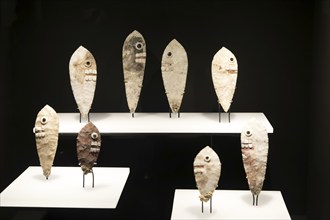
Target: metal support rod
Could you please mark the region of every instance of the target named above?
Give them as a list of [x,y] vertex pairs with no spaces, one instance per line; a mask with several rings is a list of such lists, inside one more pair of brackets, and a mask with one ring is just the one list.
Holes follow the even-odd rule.
[[219,103],[218,104],[219,119],[219,124],[221,121],[221,107]]
[[[94,189],[94,174],[93,170],[91,170],[92,176],[92,186]],[[88,175],[83,173],[83,187],[85,187],[85,175]]]
[[[212,196],[210,199],[210,213],[212,213]],[[201,208],[203,214],[204,212],[204,203],[202,200],[201,204]]]
[[253,206],[256,205],[254,206],[258,206],[258,196],[260,195],[256,195],[252,194],[253,198]]
[[133,111],[132,116],[133,119],[135,116]]
[[212,196],[210,199],[210,213],[212,213]]
[[94,189],[94,172],[92,170],[92,180],[93,178],[92,182],[92,186]]
[[[81,124],[82,117],[81,113],[79,113],[79,121]],[[89,123],[90,121],[90,113],[87,114],[88,120]]]

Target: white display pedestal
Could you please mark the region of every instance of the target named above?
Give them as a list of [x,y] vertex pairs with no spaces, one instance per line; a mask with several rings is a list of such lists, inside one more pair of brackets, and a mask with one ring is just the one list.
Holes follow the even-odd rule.
[[229,220],[291,220],[290,216],[287,209],[280,191],[262,191],[259,196],[258,206],[252,206],[252,193],[248,190],[217,190],[213,193],[212,204],[212,214],[209,209],[210,202],[204,203],[204,212],[201,211],[201,202],[199,199],[199,191],[194,189],[176,189],[175,192],[171,220],[195,220],[206,219]]
[[40,166],[30,166],[0,194],[0,206],[17,207],[46,207],[69,208],[93,208],[112,209],[116,208],[118,202],[129,174],[130,168],[104,167],[93,167],[95,185],[92,189],[92,174],[85,175],[85,186],[83,189],[83,173],[80,167],[52,167],[51,174],[48,180],[44,177]]
[[[223,133],[241,133],[243,127],[250,118],[255,118],[261,121],[265,126],[268,133],[273,133],[273,128],[263,113],[230,113],[231,123],[228,122],[228,113],[221,113],[221,122],[219,122],[219,113],[188,113],[182,112],[179,119],[176,115],[172,114],[172,118],[169,117],[169,113],[135,113],[135,117],[133,119],[130,113],[90,113],[90,119],[98,128],[101,134],[118,134],[141,133],[206,133],[210,134]],[[78,133],[83,126],[88,122],[85,118],[80,124],[79,113],[58,113],[60,126],[59,127],[59,133]]]

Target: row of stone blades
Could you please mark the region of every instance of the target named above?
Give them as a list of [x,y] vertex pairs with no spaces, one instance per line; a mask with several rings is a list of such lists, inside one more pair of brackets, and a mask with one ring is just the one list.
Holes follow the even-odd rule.
[[[139,32],[135,30],[127,36],[124,42],[122,52],[122,60],[126,97],[130,113],[134,116],[139,100],[144,78],[147,54],[145,38]],[[185,90],[188,70],[188,57],[185,48],[174,38],[166,47],[162,55],[161,68],[163,82],[169,105],[173,113],[179,113]],[[81,45],[71,56],[69,64],[70,81],[75,100],[82,117],[86,118],[91,107],[93,101],[97,77],[97,67],[95,59],[91,52]],[[214,56],[212,62],[212,78],[216,94],[218,98],[218,102],[226,113],[230,108],[236,87],[238,71],[238,65],[236,57],[231,51],[223,46]]]

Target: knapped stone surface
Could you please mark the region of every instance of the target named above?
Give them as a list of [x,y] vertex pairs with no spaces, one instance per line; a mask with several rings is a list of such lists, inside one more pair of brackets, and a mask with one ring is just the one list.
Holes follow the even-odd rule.
[[238,73],[238,65],[237,60],[235,56],[231,51],[224,47],[222,47],[213,57],[211,70],[212,72],[212,78],[216,94],[218,98],[218,102],[222,107],[226,113],[230,108],[233,98],[235,92]]
[[124,77],[125,89],[127,101],[130,113],[134,113],[136,110],[140,96],[141,90],[143,85],[143,81],[146,62],[146,43],[143,37],[139,32],[135,30],[127,36],[124,42],[122,50],[122,58]]
[[80,131],[77,136],[77,155],[79,163],[84,174],[87,174],[92,172],[93,165],[94,166],[97,162],[97,160],[99,155],[101,144],[101,136],[98,129],[97,128],[92,122],[88,122]]
[[188,59],[187,54],[183,46],[174,38],[166,47],[163,53],[161,65],[162,77],[166,95],[171,109],[173,113],[178,113],[180,109],[185,90],[186,82],[188,67]]
[[194,160],[193,166],[194,168],[195,182],[196,180],[197,187],[200,193],[200,201],[207,202],[211,198],[214,191],[218,186],[218,184],[221,172],[221,163],[219,158],[215,151],[211,147],[207,146],[201,150],[197,155]]
[[48,179],[51,173],[51,170],[55,156],[58,144],[58,140],[59,120],[58,116],[56,112],[53,108],[46,104],[38,113],[35,121],[35,125],[33,131],[35,134],[36,145],[40,163],[43,171],[43,175]]
[[243,129],[241,135],[241,147],[243,163],[249,187],[253,195],[258,196],[262,189],[264,180],[265,178],[267,162],[268,150],[269,146],[268,139],[268,134],[264,125],[259,121],[252,117],[248,122]]
[[97,67],[96,62],[91,52],[82,46],[80,46],[72,55],[69,62],[70,81],[74,97],[77,104],[80,112],[83,118],[87,118],[87,116],[91,108],[93,102],[96,85],[97,77]]

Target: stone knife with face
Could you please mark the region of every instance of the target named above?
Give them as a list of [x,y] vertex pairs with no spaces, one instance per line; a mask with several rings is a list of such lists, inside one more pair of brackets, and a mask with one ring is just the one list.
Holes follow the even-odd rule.
[[252,192],[253,198],[253,205],[258,205],[258,197],[262,189],[266,171],[268,151],[269,146],[268,141],[268,135],[267,131],[265,127],[261,122],[254,118],[251,118],[247,123],[243,129],[241,133],[241,147],[243,163],[250,191]]
[[211,67],[213,84],[215,89],[216,94],[218,98],[218,102],[222,107],[226,113],[230,108],[233,98],[236,87],[237,78],[238,74],[238,65],[237,60],[235,56],[231,51],[224,47],[222,47],[214,56],[212,61],[212,65]]
[[194,168],[194,174],[197,187],[200,193],[199,197],[202,202],[206,202],[212,197],[213,193],[218,186],[218,184],[221,172],[221,163],[219,158],[215,151],[211,147],[207,146],[201,150],[197,155],[194,160],[193,166]]
[[83,118],[87,118],[90,109],[93,102],[96,85],[97,77],[97,69],[96,62],[92,54],[87,49],[82,46],[80,46],[72,55],[70,59],[69,65],[70,81],[74,97],[81,115]]
[[99,131],[95,125],[91,122],[88,122],[80,131],[77,136],[77,153],[79,164],[84,174],[85,175],[93,172],[92,168],[96,163],[99,155],[101,144],[101,137]]
[[59,120],[58,116],[56,112],[53,108],[46,104],[39,112],[35,121],[35,127],[32,129],[35,134],[36,145],[40,163],[43,171],[43,174],[47,180],[50,175],[58,144],[58,138]]
[[180,109],[183,97],[185,90],[186,82],[188,67],[188,59],[187,54],[183,46],[174,38],[166,47],[163,53],[161,64],[162,77],[166,95],[167,95],[168,102],[173,113],[178,113]]
[[127,101],[130,113],[134,116],[135,111],[137,107],[143,83],[144,74],[146,62],[146,43],[143,37],[139,32],[135,30],[127,36],[124,42],[122,50],[122,59],[124,78],[125,88]]

